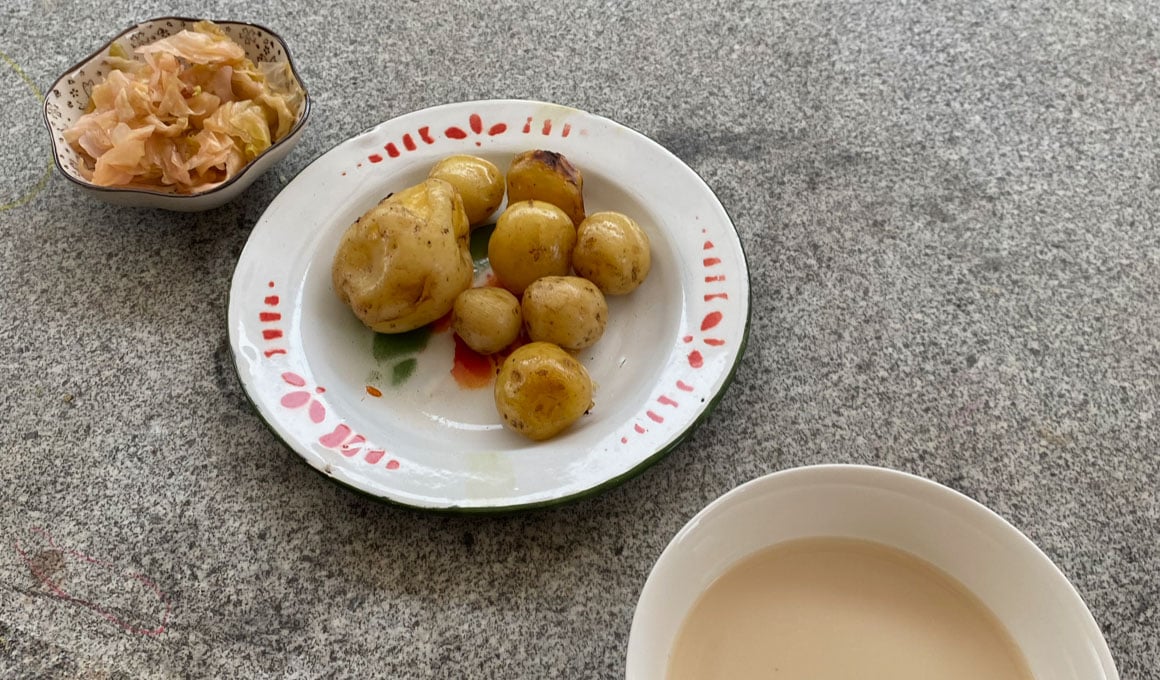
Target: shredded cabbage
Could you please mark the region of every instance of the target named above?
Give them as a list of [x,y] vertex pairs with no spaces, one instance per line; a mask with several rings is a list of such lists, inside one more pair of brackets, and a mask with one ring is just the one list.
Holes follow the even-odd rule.
[[88,110],[63,136],[87,162],[81,173],[96,185],[170,190],[180,193],[199,193],[225,182],[293,129],[306,96],[286,63],[253,63],[239,46],[213,22],[201,21],[184,31],[129,52],[124,43],[113,43],[105,63],[111,69],[105,81],[93,87]]

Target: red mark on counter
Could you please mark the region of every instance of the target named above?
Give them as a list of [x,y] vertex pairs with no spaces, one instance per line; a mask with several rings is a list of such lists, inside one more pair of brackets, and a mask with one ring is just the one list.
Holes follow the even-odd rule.
[[[79,551],[59,545],[51,534],[34,526],[30,531],[46,540],[51,549],[41,551],[35,555],[30,555],[18,541],[13,541],[13,546],[33,576],[59,599],[89,609],[108,621],[131,633],[146,636],[158,636],[165,632],[172,609],[170,601],[155,582],[142,574],[120,570],[116,565],[93,557]],[[112,612],[131,611],[130,603],[111,603],[106,605],[96,601],[95,597],[89,598],[77,597],[67,591],[54,580],[45,563],[50,555],[55,558],[57,571],[68,567],[67,558],[78,568],[92,570],[95,566],[123,580],[138,586],[151,596],[156,598],[163,607],[157,625],[151,628],[126,621]],[[119,594],[125,592],[125,586],[109,584],[110,588],[117,590]],[[95,582],[91,579],[78,579],[79,582]]]

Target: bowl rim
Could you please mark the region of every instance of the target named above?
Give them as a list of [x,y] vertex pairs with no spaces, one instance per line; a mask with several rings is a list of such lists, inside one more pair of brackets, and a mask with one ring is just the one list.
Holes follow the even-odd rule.
[[126,28],[105,42],[99,47],[67,68],[47,89],[46,93],[55,89],[74,72],[98,57],[116,41],[148,24],[165,21],[178,21],[188,23],[210,21],[215,24],[251,27],[267,34],[281,45],[292,73],[303,90],[303,103],[301,112],[294,126],[280,139],[248,163],[232,177],[209,190],[187,194],[183,194],[146,189],[97,185],[75,176],[62,165],[54,128],[49,118],[48,108],[51,102],[46,94],[42,104],[42,121],[49,132],[53,162],[62,176],[85,190],[113,194],[149,196],[178,201],[185,199],[199,199],[228,189],[255,168],[257,163],[280,147],[293,142],[306,123],[311,111],[312,100],[305,82],[293,59],[289,46],[279,34],[266,26],[253,22],[196,18],[180,16],[162,16],[139,21]]
[[1091,641],[1093,651],[1108,680],[1118,680],[1119,672],[1106,637],[1077,587],[1049,555],[1018,527],[990,507],[964,493],[932,479],[913,473],[885,466],[851,463],[822,463],[775,470],[741,483],[720,494],[698,510],[675,532],[650,567],[633,608],[625,656],[627,674],[632,670],[627,665],[635,652],[639,653],[645,614],[640,610],[646,596],[659,587],[655,578],[659,570],[671,570],[675,555],[691,534],[703,530],[700,526],[709,517],[716,514],[745,497],[767,487],[779,491],[803,478],[806,484],[870,484],[883,488],[908,487],[916,493],[941,495],[957,507],[957,512],[964,515],[970,513],[978,524],[1001,534],[1002,538],[1054,577],[1054,586],[1078,615],[1083,634]]

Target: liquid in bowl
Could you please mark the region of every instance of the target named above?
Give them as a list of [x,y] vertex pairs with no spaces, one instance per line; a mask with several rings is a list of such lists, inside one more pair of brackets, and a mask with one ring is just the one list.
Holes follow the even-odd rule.
[[1000,621],[975,595],[940,569],[905,552],[869,541],[841,538],[795,539],[760,551],[732,566],[701,595],[686,617],[675,640],[668,663],[667,680],[776,678],[822,680],[845,680],[852,678],[903,680],[1033,680],[1026,659]]

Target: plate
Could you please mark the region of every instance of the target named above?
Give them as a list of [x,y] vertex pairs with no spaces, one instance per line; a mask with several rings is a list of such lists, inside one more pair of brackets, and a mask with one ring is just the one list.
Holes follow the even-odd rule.
[[[450,104],[400,116],[345,141],[313,162],[283,189],[256,224],[237,264],[229,294],[229,335],[239,377],[256,410],[277,436],[310,465],[334,480],[386,501],[429,510],[504,511],[543,506],[580,498],[619,483],[653,463],[685,439],[722,396],[743,354],[749,327],[750,293],[747,265],[734,225],[708,186],[678,158],[650,139],[606,118],[570,108],[533,101],[497,100]],[[388,194],[422,181],[435,161],[455,153],[478,154],[505,170],[514,154],[544,148],[564,154],[583,172],[586,210],[616,210],[632,216],[650,236],[653,268],[644,284],[628,296],[610,297],[608,328],[599,342],[578,354],[596,384],[593,409],[564,433],[546,442],[532,442],[502,428],[492,397],[493,361],[462,348],[444,322],[401,336],[378,335],[366,328],[334,294],[330,268],[340,236],[354,220]],[[472,235],[478,283],[487,279],[485,230]]]

